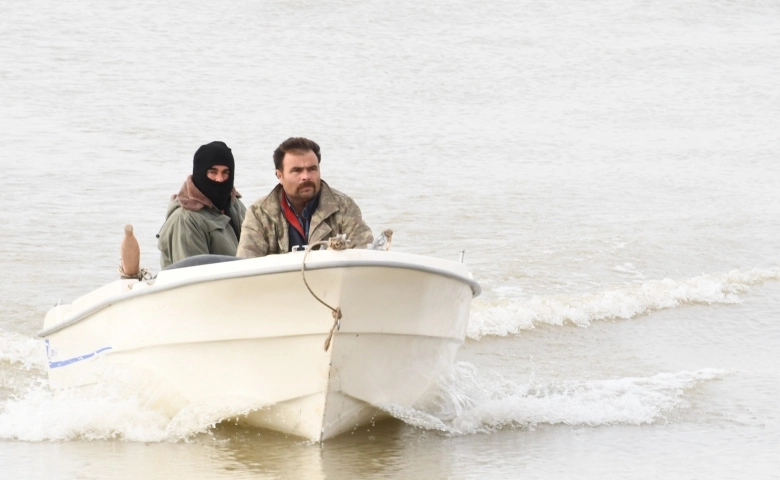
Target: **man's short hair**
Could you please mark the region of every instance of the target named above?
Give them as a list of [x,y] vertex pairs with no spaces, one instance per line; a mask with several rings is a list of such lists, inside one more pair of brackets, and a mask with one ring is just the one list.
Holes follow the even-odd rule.
[[314,152],[318,159],[319,164],[321,161],[320,146],[315,142],[303,137],[291,137],[284,141],[279,146],[274,152],[274,162],[276,170],[283,170],[283,160],[286,153],[290,153],[302,155],[310,151]]

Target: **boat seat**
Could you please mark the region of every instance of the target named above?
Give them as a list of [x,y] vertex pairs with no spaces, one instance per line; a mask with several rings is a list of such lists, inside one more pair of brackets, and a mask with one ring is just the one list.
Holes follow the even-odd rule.
[[244,260],[242,258],[226,255],[203,254],[186,258],[172,264],[164,268],[163,270],[169,270],[209,264],[227,262],[239,260]]

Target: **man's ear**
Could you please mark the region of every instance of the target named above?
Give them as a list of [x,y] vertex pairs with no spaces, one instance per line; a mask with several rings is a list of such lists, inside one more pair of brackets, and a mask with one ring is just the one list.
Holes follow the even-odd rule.
[[276,171],[275,169],[275,173],[278,180],[281,180],[282,176],[282,175],[281,171],[277,169]]

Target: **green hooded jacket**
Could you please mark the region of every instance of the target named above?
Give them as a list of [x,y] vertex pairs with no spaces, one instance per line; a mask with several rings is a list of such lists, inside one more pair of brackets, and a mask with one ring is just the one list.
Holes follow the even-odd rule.
[[[251,206],[242,226],[242,233],[236,256],[245,258],[260,257],[273,254],[285,253],[289,252],[289,238],[288,225],[280,206],[282,186],[278,184],[269,195],[260,199]],[[308,243],[311,244],[326,240],[339,234],[346,234],[350,248],[365,247],[373,242],[373,236],[371,230],[363,220],[361,210],[350,197],[328,186],[326,182],[322,181],[318,206],[311,218]]]
[[169,204],[165,222],[159,234],[158,247],[161,253],[161,267],[164,268],[182,259],[201,254],[214,254],[235,256],[240,236],[241,226],[247,210],[240,200],[240,195],[234,188],[231,198],[230,210],[225,214],[221,213],[206,196],[199,191],[189,176],[178,194],[173,196]]

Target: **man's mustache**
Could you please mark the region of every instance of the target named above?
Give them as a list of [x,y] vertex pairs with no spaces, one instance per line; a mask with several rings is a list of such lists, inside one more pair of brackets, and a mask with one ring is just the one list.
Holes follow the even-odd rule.
[[298,184],[297,191],[298,191],[306,187],[311,187],[311,188],[316,190],[316,187],[314,183],[312,182],[305,182],[299,185]]

